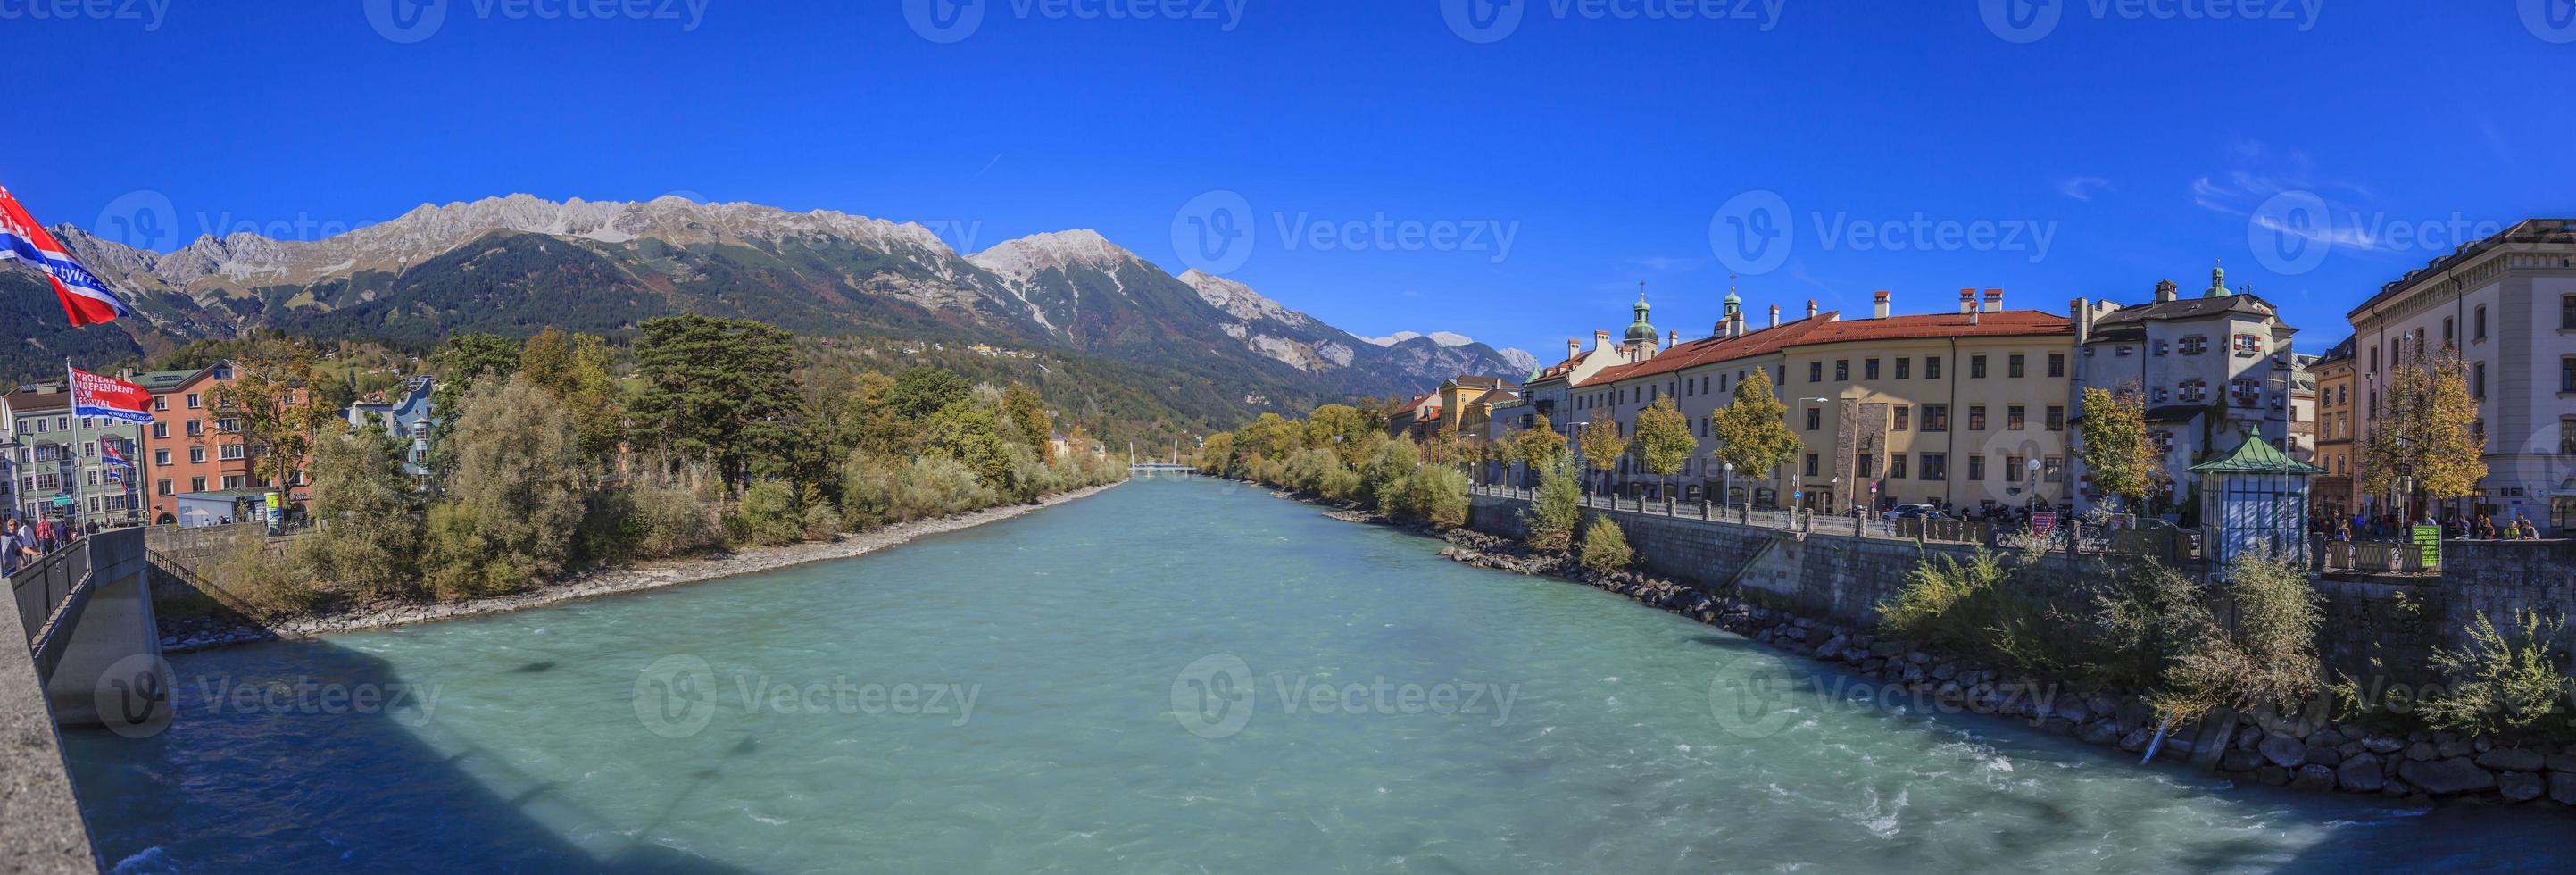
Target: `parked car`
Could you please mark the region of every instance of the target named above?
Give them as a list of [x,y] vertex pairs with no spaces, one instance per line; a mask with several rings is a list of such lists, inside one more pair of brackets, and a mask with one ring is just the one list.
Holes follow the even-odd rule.
[[1925,504],[1909,504],[1898,505],[1881,514],[1882,521],[1892,523],[1899,519],[1948,519],[1949,517],[1934,506]]

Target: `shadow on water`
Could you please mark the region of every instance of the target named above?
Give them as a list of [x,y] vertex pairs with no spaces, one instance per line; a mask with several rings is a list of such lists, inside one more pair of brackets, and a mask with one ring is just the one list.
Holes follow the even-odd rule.
[[[531,777],[496,753],[438,730],[419,704],[432,693],[411,691],[382,659],[325,643],[282,644],[254,665],[185,658],[177,666],[179,719],[152,739],[126,739],[101,730],[67,731],[65,741],[82,805],[101,858],[121,872],[336,871],[578,871],[712,875],[746,871],[667,844],[663,832],[687,799],[724,778],[721,760],[657,789],[671,796],[650,822],[632,826],[609,823],[567,801],[552,783]],[[322,692],[333,688],[382,690],[384,705],[366,710]],[[758,746],[748,738],[720,756],[724,761],[751,755]],[[511,672],[542,671],[551,664],[536,663]]]

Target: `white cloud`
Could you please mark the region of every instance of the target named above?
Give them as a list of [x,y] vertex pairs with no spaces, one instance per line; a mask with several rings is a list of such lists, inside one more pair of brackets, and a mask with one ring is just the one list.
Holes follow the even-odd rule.
[[2070,198],[2085,201],[2091,201],[2095,192],[2115,190],[2109,179],[2091,176],[2074,176],[2062,179],[2057,184],[2057,188],[2060,193]]

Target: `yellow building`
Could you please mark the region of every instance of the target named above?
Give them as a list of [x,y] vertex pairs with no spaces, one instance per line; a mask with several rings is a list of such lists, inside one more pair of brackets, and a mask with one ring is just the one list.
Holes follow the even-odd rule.
[[2353,500],[2360,458],[2354,402],[2356,375],[2353,339],[2348,338],[2315,360],[2308,369],[2316,382],[2316,400],[2314,406],[2315,464],[2327,472],[2312,479],[2312,498],[2318,513],[2330,519],[2348,517],[2358,509]]

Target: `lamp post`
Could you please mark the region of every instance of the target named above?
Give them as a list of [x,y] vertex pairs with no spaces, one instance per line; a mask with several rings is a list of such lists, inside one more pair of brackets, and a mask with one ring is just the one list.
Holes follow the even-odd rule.
[[2026,468],[2028,472],[2028,480],[2034,501],[2046,506],[2042,498],[2041,484],[2039,475],[2042,467],[2042,461],[2035,456],[2026,461]]
[[1732,490],[1731,483],[1733,467],[1732,462],[1723,464],[1722,489],[1720,501],[1721,506],[1732,502]]

